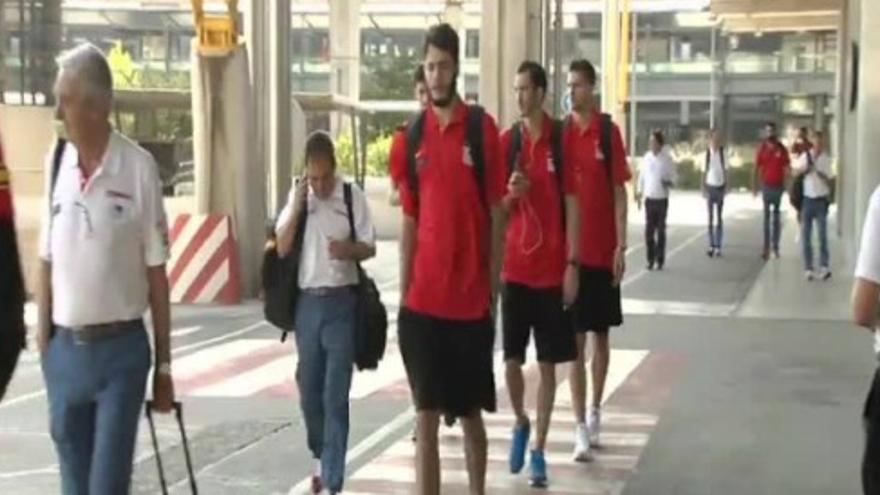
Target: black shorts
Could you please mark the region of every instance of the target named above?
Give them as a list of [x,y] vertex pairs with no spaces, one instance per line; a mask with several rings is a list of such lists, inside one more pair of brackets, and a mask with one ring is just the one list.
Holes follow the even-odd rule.
[[433,410],[457,417],[467,416],[481,409],[494,413],[497,407],[493,367],[494,327],[490,318],[473,321],[461,321],[442,319],[414,312],[404,307],[400,311],[398,319],[399,344],[416,410]]
[[544,363],[563,363],[576,359],[575,336],[571,322],[571,317],[563,308],[562,287],[538,289],[515,283],[506,283],[503,288],[502,308],[504,360],[515,359],[522,363],[526,363],[526,350],[528,346],[530,334],[533,328],[538,361]]
[[576,332],[608,332],[609,328],[619,326],[623,323],[621,295],[620,286],[613,286],[613,274],[609,269],[580,266],[580,284],[578,296],[574,308],[574,323]]

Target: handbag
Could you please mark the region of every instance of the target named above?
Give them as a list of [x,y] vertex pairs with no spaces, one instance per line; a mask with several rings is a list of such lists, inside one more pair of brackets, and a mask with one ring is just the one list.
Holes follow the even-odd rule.
[[[361,264],[357,262],[358,282],[356,289],[357,299],[355,338],[355,364],[358,370],[375,370],[383,357],[387,340],[387,312],[381,300],[380,293],[373,279],[367,275]],[[347,182],[344,186],[344,197],[347,210],[350,232],[350,238],[351,242],[357,242],[357,236],[355,231],[352,198],[352,185]]]

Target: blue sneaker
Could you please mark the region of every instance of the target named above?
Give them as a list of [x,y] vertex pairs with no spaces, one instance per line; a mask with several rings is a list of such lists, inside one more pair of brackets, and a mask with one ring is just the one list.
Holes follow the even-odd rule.
[[534,488],[547,488],[548,484],[546,463],[543,450],[532,450],[530,458],[530,468],[531,472],[530,479],[530,486]]
[[520,472],[524,466],[525,462],[525,455],[528,444],[530,432],[530,425],[527,423],[523,425],[517,425],[514,427],[509,460],[509,465],[511,473],[516,474]]

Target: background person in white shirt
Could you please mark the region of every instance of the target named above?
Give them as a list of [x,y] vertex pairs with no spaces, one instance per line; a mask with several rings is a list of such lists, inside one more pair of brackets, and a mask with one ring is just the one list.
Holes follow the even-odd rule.
[[[880,306],[880,186],[871,197],[863,226],[861,243],[855,273],[855,279],[852,296],[853,319],[856,324],[870,330],[874,337],[874,354],[880,358],[880,334],[877,329]],[[861,474],[864,495],[880,495],[880,368],[875,375],[865,403],[863,417],[866,437]]]
[[708,227],[709,247],[706,254],[710,257],[721,257],[723,241],[723,212],[724,200],[729,187],[728,180],[726,151],[720,140],[717,130],[713,129],[710,132],[710,144],[706,154],[701,183],[702,192],[707,201],[708,215]]
[[652,131],[650,139],[650,149],[644,156],[642,163],[636,190],[636,200],[640,203],[644,199],[646,219],[645,235],[646,241],[648,270],[663,269],[665,262],[666,238],[666,224],[669,202],[669,191],[676,181],[676,171],[670,154],[664,150],[664,137],[661,131]]
[[[819,279],[826,280],[832,276],[829,267],[829,254],[827,230],[827,218],[830,201],[832,168],[830,156],[825,152],[825,139],[822,131],[816,131],[814,135],[812,149],[803,151],[795,160],[793,170],[798,174],[806,174],[804,178],[803,199],[801,211],[801,238],[803,258],[805,269],[805,276],[807,280]],[[818,230],[819,244],[820,268],[818,272],[814,271],[814,259],[812,245],[812,232],[814,221]]]
[[[319,493],[324,487],[331,493],[342,492],[349,428],[349,396],[355,353],[355,324],[357,297],[354,288],[358,282],[357,263],[375,255],[375,234],[365,196],[357,186],[351,185],[352,204],[356,241],[351,241],[347,207],[344,200],[344,180],[336,175],[336,162],[333,142],[325,132],[315,132],[308,138],[305,152],[306,178],[297,183],[277,221],[278,251],[280,256],[299,256],[299,281],[300,293],[295,311],[295,334],[298,356],[297,379],[301,406],[307,431],[308,447],[320,464],[312,479],[312,492]],[[295,234],[302,220],[306,222],[301,252],[292,252]]]
[[113,105],[112,75],[104,55],[92,45],[82,45],[61,56],[55,89],[57,101],[56,117],[62,121],[69,141],[64,147],[53,189],[51,180],[55,152],[50,153],[46,166],[46,195],[40,251],[40,312],[37,338],[47,390],[52,436],[58,453],[62,490],[65,495],[112,495],[128,493],[137,429],[150,367],[150,347],[142,316],[149,305],[152,314],[156,364],[153,380],[153,393],[157,410],[166,412],[172,409],[174,394],[170,371],[169,294],[165,265],[168,254],[168,234],[157,165],[150,154],[110,128],[108,118]]

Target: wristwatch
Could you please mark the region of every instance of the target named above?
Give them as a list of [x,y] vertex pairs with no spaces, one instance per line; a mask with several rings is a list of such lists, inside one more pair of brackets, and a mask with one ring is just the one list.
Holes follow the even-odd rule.
[[578,261],[573,259],[571,259],[567,261],[567,265],[573,267],[578,267],[579,265]]

